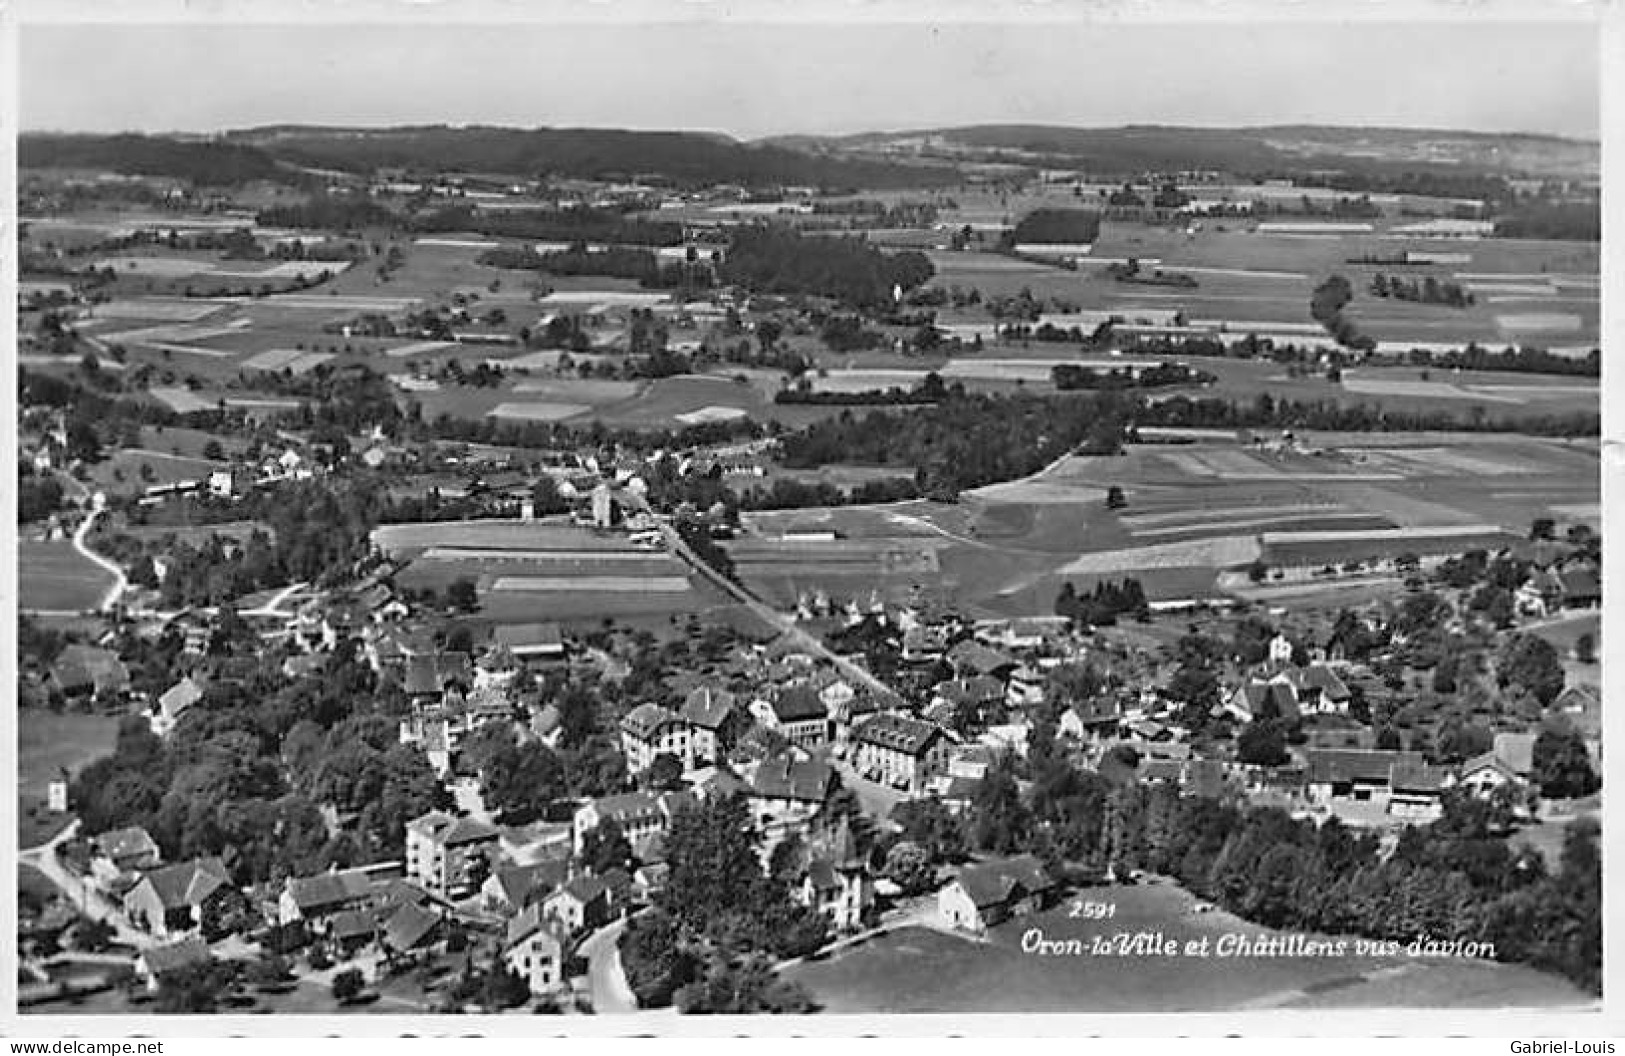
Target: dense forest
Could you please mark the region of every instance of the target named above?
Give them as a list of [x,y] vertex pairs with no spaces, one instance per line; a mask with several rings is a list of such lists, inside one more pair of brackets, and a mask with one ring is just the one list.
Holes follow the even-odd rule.
[[816,156],[778,146],[746,145],[717,135],[691,132],[578,129],[419,126],[364,130],[304,127],[246,130],[230,133],[232,139],[256,144],[277,157],[305,165],[360,173],[389,168],[434,172],[449,171],[522,174],[572,178],[652,178],[692,187],[724,183],[811,186],[834,189],[936,186],[956,182],[956,173],[923,167]]
[[924,254],[912,251],[885,253],[856,238],[806,237],[783,225],[757,224],[735,229],[727,256],[718,269],[721,282],[739,286],[753,292],[828,297],[859,308],[876,308],[892,303],[894,286],[907,291],[928,281],[935,271]]
[[281,166],[269,154],[255,147],[218,140],[194,141],[135,134],[101,135],[74,135],[50,133],[31,133],[18,136],[18,168],[63,168],[96,169],[129,175],[177,177],[205,186],[225,186],[265,179],[299,183],[299,173]]
[[1091,244],[1099,237],[1101,218],[1098,212],[1090,210],[1055,208],[1043,208],[1029,213],[1020,219],[1011,233],[1011,242],[1015,244],[1036,243]]
[[1517,206],[1498,218],[1495,225],[1495,235],[1502,238],[1589,241],[1601,241],[1601,212],[1600,199],[1583,202],[1536,202]]

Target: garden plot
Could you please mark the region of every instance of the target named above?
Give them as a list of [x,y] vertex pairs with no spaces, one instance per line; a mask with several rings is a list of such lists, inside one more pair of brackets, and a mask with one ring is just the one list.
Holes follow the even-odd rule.
[[1498,476],[1543,473],[1550,469],[1544,463],[1503,452],[1494,451],[1473,453],[1456,448],[1435,447],[1431,448],[1365,448],[1365,453],[1404,467],[1411,476],[1444,475]]
[[907,390],[912,389],[922,382],[928,372],[918,370],[854,369],[828,370],[812,379],[813,390],[818,392],[851,393],[898,388]]
[[1582,318],[1576,313],[1517,313],[1495,316],[1496,325],[1504,332],[1536,332],[1569,333],[1578,332],[1582,326]]
[[1259,517],[1209,521],[1135,530],[1132,534],[1137,538],[1151,538],[1218,532],[1231,532],[1254,529],[1283,529],[1335,524],[1343,528],[1351,529],[1392,528],[1393,524],[1380,516],[1360,512],[1344,511],[1313,514],[1281,514]]
[[1100,503],[1108,494],[1101,488],[1070,483],[1063,481],[1040,478],[1005,482],[971,489],[965,493],[992,503],[1046,504]]
[[748,412],[741,408],[732,406],[708,405],[689,412],[676,414],[672,416],[680,423],[691,426],[739,420],[748,417]]
[[405,357],[442,351],[449,348],[457,347],[457,342],[437,341],[415,341],[414,342],[392,348],[386,350],[385,355],[392,357]]
[[387,314],[406,311],[420,304],[423,299],[415,297],[381,297],[299,294],[273,294],[258,301],[275,307],[289,309],[342,312],[371,312]]
[[1393,559],[1405,554],[1425,555],[1460,553],[1470,549],[1498,550],[1510,544],[1518,537],[1495,525],[1440,525],[1358,531],[1294,532],[1263,533],[1260,537],[1263,560],[1270,565],[1320,565],[1337,562]]
[[190,390],[182,387],[153,387],[148,390],[152,396],[160,400],[177,413],[182,414],[212,409],[216,406],[215,402],[202,398]]
[[1222,479],[1228,481],[1260,480],[1334,480],[1396,480],[1401,478],[1395,474],[1371,473],[1358,473],[1328,469],[1298,469],[1294,467],[1280,468],[1269,465],[1241,451],[1232,449],[1209,449],[1211,450],[1171,452],[1158,455],[1161,460],[1190,476]]
[[391,557],[399,556],[403,551],[418,550],[439,546],[475,547],[495,551],[492,556],[500,557],[503,550],[580,550],[624,554],[642,553],[629,545],[624,536],[601,535],[590,530],[559,522],[504,521],[486,520],[414,523],[378,526],[372,533],[372,543]]
[[243,361],[242,366],[248,369],[275,372],[287,371],[294,374],[306,373],[321,364],[335,358],[332,354],[308,352],[296,349],[270,349],[254,355]]
[[491,417],[514,420],[551,422],[560,421],[580,415],[591,410],[590,406],[585,404],[548,402],[520,403],[509,402],[500,404],[486,413]]
[[1559,517],[1569,520],[1590,523],[1594,525],[1601,523],[1601,506],[1597,503],[1585,503],[1581,504],[1572,504],[1554,505],[1550,507],[1552,513]]
[[1344,508],[1334,502],[1304,502],[1270,505],[1237,505],[1220,507],[1204,506],[1162,512],[1125,514],[1120,516],[1121,522],[1132,531],[1157,528],[1179,522],[1210,523],[1213,518],[1258,517],[1280,515],[1310,515],[1340,511]]
[[133,298],[110,301],[92,308],[95,318],[112,319],[147,320],[173,322],[195,322],[219,311],[226,306],[224,302],[154,298]]
[[1513,395],[1473,390],[1452,383],[1415,379],[1393,380],[1372,378],[1346,374],[1341,383],[1344,390],[1362,395],[1410,397],[1424,399],[1457,399],[1518,404],[1524,401]]
[[505,576],[494,578],[490,589],[499,592],[643,594],[664,593],[688,593],[691,589],[691,581],[685,576],[623,576],[584,575],[580,576]]
[[511,387],[514,393],[537,394],[559,398],[562,403],[572,400],[590,401],[594,403],[609,402],[631,398],[640,391],[639,382],[598,379],[562,379],[521,380]]

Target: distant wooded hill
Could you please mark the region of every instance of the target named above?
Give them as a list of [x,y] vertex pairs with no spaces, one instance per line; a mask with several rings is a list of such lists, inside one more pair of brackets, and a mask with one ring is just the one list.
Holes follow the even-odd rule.
[[913,187],[952,184],[958,176],[947,168],[812,155],[773,145],[747,145],[712,134],[584,129],[533,129],[419,127],[375,130],[283,127],[229,132],[221,139],[195,140],[159,136],[28,134],[19,138],[19,162],[24,167],[100,168],[129,174],[177,176],[208,184],[224,184],[259,178],[297,180],[286,164],[364,174],[387,168],[429,173],[452,171],[575,178],[655,177],[679,185],[734,183],[750,186],[809,186],[830,189]]

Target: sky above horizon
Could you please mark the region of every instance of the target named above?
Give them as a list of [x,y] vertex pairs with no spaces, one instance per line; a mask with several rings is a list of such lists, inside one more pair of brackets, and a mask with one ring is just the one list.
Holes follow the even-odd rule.
[[705,130],[746,138],[793,133],[826,134],[991,123],[1109,126],[1140,123],[1228,126],[1304,123],[1546,133],[1590,139],[1599,137],[1599,44],[1595,21],[1183,23],[1063,22],[800,24],[693,20],[666,24],[106,24],[24,24],[20,34],[19,124],[24,131],[207,131],[286,123],[343,125],[452,124]]

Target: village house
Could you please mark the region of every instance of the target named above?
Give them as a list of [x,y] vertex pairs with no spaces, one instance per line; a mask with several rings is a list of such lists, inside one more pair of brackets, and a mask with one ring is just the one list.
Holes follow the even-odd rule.
[[415,902],[402,902],[384,921],[379,939],[380,945],[396,955],[413,954],[428,950],[440,943],[444,934],[444,923],[442,915]]
[[1018,664],[1016,660],[999,650],[992,648],[968,637],[954,645],[946,654],[946,658],[954,670],[956,677],[987,676],[995,678],[1001,683]]
[[554,622],[498,625],[493,633],[494,644],[509,650],[520,662],[528,667],[551,665],[565,660],[567,655],[563,634],[558,624]]
[[150,724],[154,734],[160,737],[167,737],[183,712],[200,701],[204,695],[204,685],[189,674],[160,695],[150,715]]
[[862,856],[858,851],[845,818],[833,831],[816,835],[809,843],[810,854],[806,869],[794,894],[800,903],[825,915],[836,932],[850,932],[860,928],[874,900],[874,885]]
[[1527,787],[1526,780],[1492,750],[1465,761],[1458,769],[1457,784],[1476,796],[1487,797],[1504,787],[1511,787],[1520,791]]
[[1004,684],[997,679],[982,674],[965,678],[958,678],[936,684],[928,707],[944,709],[950,718],[945,724],[961,725],[959,720],[964,719],[966,725],[983,725],[994,720],[1001,711],[1006,695]]
[[836,773],[827,763],[815,759],[797,760],[788,755],[782,755],[760,762],[747,777],[745,792],[757,830],[761,834],[764,853],[768,853],[773,845],[805,826],[827,803],[837,784]]
[[106,649],[76,643],[64,646],[53,665],[49,678],[49,686],[69,701],[83,700],[88,698],[109,699],[122,697],[129,689],[130,679],[128,669],[116,653]]
[[723,760],[745,727],[749,725],[749,717],[733,693],[701,685],[688,694],[677,716],[689,729],[687,757],[684,761],[686,769]]
[[780,688],[768,694],[766,699],[758,698],[749,705],[750,713],[765,727],[780,735],[791,744],[810,749],[828,742],[830,737],[828,708],[812,686],[804,682]]
[[473,818],[457,817],[438,811],[432,811],[408,822],[406,832],[406,875],[430,892],[443,897],[457,897],[470,893],[483,881],[490,855],[495,849],[499,836],[496,829]]
[[532,995],[541,996],[556,992],[568,985],[565,973],[565,954],[567,939],[558,922],[544,915],[542,905],[529,905],[508,922],[502,957],[507,969],[524,979]]
[[549,859],[521,865],[497,865],[481,887],[480,904],[483,910],[491,913],[510,914],[518,911],[556,890],[570,877],[571,865],[569,859]]
[[1025,915],[1042,910],[1059,886],[1035,855],[1023,855],[1015,858],[963,866],[953,881],[938,893],[938,914],[948,927],[978,934],[1012,917]]
[[[1425,766],[1425,761],[1419,753],[1374,749],[1310,749],[1305,750],[1305,787],[1308,800],[1319,805],[1329,805],[1339,801],[1366,803],[1388,810],[1392,798],[1395,769],[1408,781],[1431,776],[1417,768]],[[1426,783],[1418,787],[1406,789],[1407,795],[1401,797],[1401,810],[1411,810],[1414,806],[1412,793],[1426,793]]]
[[648,846],[668,830],[671,818],[680,808],[693,802],[693,797],[686,793],[661,793],[636,792],[609,796],[589,801],[576,811],[573,818],[574,848],[579,855],[587,834],[606,821],[613,821],[627,838],[636,853],[641,855]]
[[149,991],[156,992],[164,979],[193,968],[212,962],[214,958],[207,944],[197,937],[189,937],[170,945],[147,948],[141,951],[136,960],[137,972]]
[[951,740],[942,728],[931,723],[891,713],[872,716],[853,730],[853,765],[860,775],[891,787],[917,793],[922,790],[927,780],[945,766]]
[[372,873],[364,867],[287,879],[278,900],[278,921],[283,924],[302,923],[312,935],[320,935],[327,931],[332,918],[342,912],[362,908],[372,901],[375,894]]
[[1420,823],[1429,823],[1443,815],[1443,795],[1454,783],[1454,775],[1446,768],[1420,763],[1396,763],[1390,771],[1387,811],[1392,816]]
[[663,706],[651,702],[638,705],[620,721],[621,746],[628,772],[634,776],[648,769],[659,754],[671,755],[680,762],[690,757],[690,729],[677,713]]
[[219,858],[202,858],[149,870],[124,894],[122,902],[125,913],[140,927],[159,938],[188,934],[201,926],[205,913],[238,893],[232,885],[225,867]]
[[1240,685],[1215,710],[1215,714],[1228,714],[1240,722],[1247,723],[1269,716],[1289,723],[1301,719],[1297,690],[1285,678],[1264,680],[1254,678]]
[[566,882],[541,903],[542,916],[558,923],[570,935],[597,928],[610,921],[613,910],[611,886],[604,878],[596,876],[580,876]]
[[93,839],[92,875],[104,885],[128,874],[156,868],[162,860],[161,850],[145,828],[127,827],[100,834]]
[[1120,704],[1115,695],[1108,693],[1099,693],[1090,698],[1075,700],[1061,715],[1057,725],[1057,732],[1060,736],[1082,742],[1113,738],[1120,734],[1123,716]]

